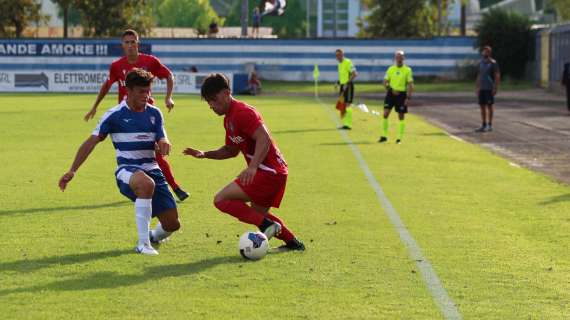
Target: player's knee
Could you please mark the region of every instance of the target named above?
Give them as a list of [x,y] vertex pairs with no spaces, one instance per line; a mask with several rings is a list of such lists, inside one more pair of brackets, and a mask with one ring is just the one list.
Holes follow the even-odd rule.
[[131,183],[133,190],[138,197],[151,198],[154,192],[155,184],[153,180],[145,174],[140,172],[138,172],[133,175],[133,179]]
[[141,192],[146,194],[151,195],[154,193],[155,184],[153,180],[151,179],[143,179],[139,185],[140,187]]
[[214,206],[218,207],[217,203],[222,202],[226,199],[221,191],[215,195],[213,200]]
[[181,226],[181,225],[178,219],[173,219],[175,220],[170,221],[167,223],[162,225],[163,229],[168,232],[174,232],[179,230]]
[[224,199],[220,197],[219,199],[217,194],[213,202],[214,206],[219,210],[223,212],[227,212],[227,201]]

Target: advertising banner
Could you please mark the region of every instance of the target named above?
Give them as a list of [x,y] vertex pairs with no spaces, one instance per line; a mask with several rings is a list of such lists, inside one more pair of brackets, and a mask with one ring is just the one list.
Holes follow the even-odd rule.
[[[97,93],[108,76],[108,71],[74,70],[42,71],[33,72],[28,70],[26,71],[0,71],[0,92],[55,92],[78,93]],[[195,94],[200,93],[200,86],[203,79],[207,74],[184,72],[174,72],[175,80],[174,93],[191,93]],[[158,93],[166,91],[166,81],[156,79],[153,85],[153,92]],[[116,83],[110,91],[116,93]],[[229,75],[230,79],[233,75]]]

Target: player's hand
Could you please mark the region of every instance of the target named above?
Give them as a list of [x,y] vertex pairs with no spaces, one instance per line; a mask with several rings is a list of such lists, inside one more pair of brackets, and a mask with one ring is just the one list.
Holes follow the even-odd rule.
[[169,141],[168,140],[163,138],[164,139],[160,139],[157,143],[158,149],[160,154],[165,155],[169,155],[171,147],[171,145]]
[[493,96],[495,96],[497,92],[497,89],[495,88],[493,88],[492,93]]
[[242,171],[238,177],[241,183],[245,186],[246,186],[252,183],[257,171],[257,168],[247,167],[246,169]]
[[73,179],[75,172],[71,171],[70,171],[66,173],[60,178],[58,185],[62,192],[66,189],[67,184]]
[[172,98],[170,97],[169,97],[165,99],[165,105],[168,110],[168,112],[172,112],[171,111],[174,107],[174,102]]
[[200,159],[205,158],[205,155],[203,151],[198,150],[188,147],[183,152],[184,155],[192,156]]
[[93,107],[84,117],[84,120],[87,121],[88,121],[94,117],[97,111],[97,108]]
[[478,88],[476,88],[475,92],[478,97],[480,93],[480,89]]

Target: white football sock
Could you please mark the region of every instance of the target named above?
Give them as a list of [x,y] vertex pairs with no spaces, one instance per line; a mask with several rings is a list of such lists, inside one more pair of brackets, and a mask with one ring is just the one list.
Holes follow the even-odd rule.
[[173,233],[171,232],[165,231],[162,227],[161,223],[159,221],[158,223],[153,231],[152,230],[153,239],[158,242],[167,238]]
[[135,217],[138,235],[139,236],[138,245],[150,245],[149,235],[150,223],[152,216],[152,199],[143,199],[137,198],[135,202]]

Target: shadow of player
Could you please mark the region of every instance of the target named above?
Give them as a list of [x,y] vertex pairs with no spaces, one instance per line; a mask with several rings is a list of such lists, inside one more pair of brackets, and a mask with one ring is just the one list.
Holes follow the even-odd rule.
[[146,268],[143,273],[133,274],[124,274],[112,271],[106,271],[91,273],[83,277],[55,281],[47,284],[28,287],[0,290],[0,296],[4,296],[19,293],[32,293],[46,291],[79,291],[101,289],[110,289],[138,285],[150,281],[154,281],[166,278],[186,276],[199,273],[219,265],[226,264],[248,263],[238,256],[226,256],[200,260],[195,262],[169,265],[159,265]]

